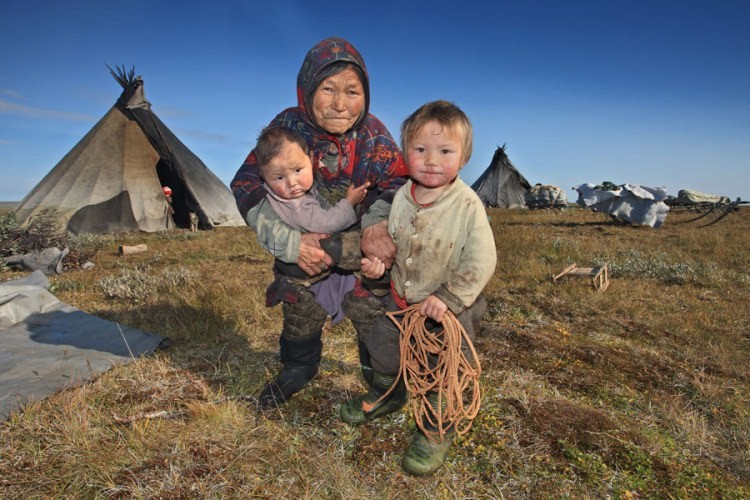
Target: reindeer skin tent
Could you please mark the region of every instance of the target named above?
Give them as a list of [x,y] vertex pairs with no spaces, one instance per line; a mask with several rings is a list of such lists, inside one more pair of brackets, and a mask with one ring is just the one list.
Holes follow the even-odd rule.
[[471,186],[485,205],[490,207],[509,208],[526,208],[525,193],[532,186],[513,165],[505,152],[505,146],[497,148],[489,166]]
[[[142,79],[134,76],[134,68],[127,73],[119,67],[118,72],[110,71],[124,89],[117,102],[79,142],[32,190],[20,203],[15,213],[19,224],[27,226],[36,215],[48,217],[60,227],[74,233],[113,233],[131,231],[155,232],[176,227],[189,227],[191,210],[198,215],[200,228],[209,229],[215,226],[245,226],[230,190],[161,121],[152,111],[144,96]],[[172,211],[162,190],[163,185],[172,188]]]

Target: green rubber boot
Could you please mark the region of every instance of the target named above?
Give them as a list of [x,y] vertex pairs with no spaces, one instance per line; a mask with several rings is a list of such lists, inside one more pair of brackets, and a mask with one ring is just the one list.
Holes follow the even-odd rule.
[[362,364],[360,367],[362,376],[368,388],[372,386],[373,378],[373,371],[372,367],[368,365]]
[[[402,462],[402,467],[411,474],[421,476],[432,474],[443,465],[453,440],[455,432],[451,425],[446,430],[443,440],[438,443],[431,441],[420,428],[405,453]],[[426,397],[431,408],[431,418],[436,419],[441,419],[446,407],[444,400],[442,411],[438,411],[438,393],[430,392]],[[430,424],[428,418],[424,415],[423,420],[424,428],[436,434],[438,430],[434,425]]]
[[452,430],[446,433],[444,439],[441,443],[435,443],[429,440],[421,430],[417,433],[403,456],[402,465],[405,471],[416,476],[422,476],[432,474],[443,465],[448,453],[454,437],[454,433]]
[[393,384],[398,376],[386,375],[372,370],[372,384],[368,392],[355,397],[341,405],[340,412],[340,419],[352,425],[358,425],[400,410],[405,404],[407,400],[406,387],[401,379],[393,390],[384,400],[377,402],[380,397],[386,393]]
[[[365,381],[367,385],[368,390],[372,386],[373,378],[373,370],[371,366],[371,357],[365,343],[358,339],[358,347],[360,363],[361,372],[362,376]],[[355,323],[355,327],[357,326]]]

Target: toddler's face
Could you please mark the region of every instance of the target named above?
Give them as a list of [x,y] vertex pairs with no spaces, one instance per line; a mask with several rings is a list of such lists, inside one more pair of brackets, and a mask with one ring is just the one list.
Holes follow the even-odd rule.
[[283,199],[294,199],[302,197],[313,185],[313,172],[311,159],[298,144],[287,141],[284,141],[279,153],[266,164],[261,167],[261,174],[265,182],[276,195]]
[[456,178],[462,165],[462,139],[459,135],[436,121],[432,120],[427,122],[417,134],[410,140],[406,151],[409,173],[412,179],[425,188],[432,189],[440,188],[448,185]]

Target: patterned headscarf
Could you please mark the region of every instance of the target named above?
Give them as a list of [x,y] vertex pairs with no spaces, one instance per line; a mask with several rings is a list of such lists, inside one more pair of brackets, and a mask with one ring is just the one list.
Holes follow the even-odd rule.
[[341,38],[331,37],[320,42],[309,50],[299,71],[297,79],[297,88],[298,106],[304,110],[309,116],[309,111],[312,107],[313,96],[321,82],[326,78],[343,70],[347,65],[351,65],[360,78],[364,89],[365,103],[362,115],[352,128],[356,128],[368,113],[370,101],[369,78],[364,61],[360,53],[347,41]]
[[[297,81],[297,91],[298,105],[284,110],[272,120],[269,126],[280,126],[295,130],[306,140],[312,154],[318,192],[333,204],[344,196],[348,185],[353,184],[358,186],[369,180],[371,185],[367,198],[359,207],[359,216],[378,198],[390,201],[395,190],[406,181],[407,170],[400,149],[383,123],[369,112],[369,79],[364,62],[359,52],[346,40],[334,36],[321,41],[309,50],[299,71]],[[342,64],[351,64],[362,80],[365,94],[365,106],[362,114],[351,129],[340,135],[332,135],[316,124],[309,112],[314,94],[322,80],[343,69]],[[230,183],[243,219],[249,210],[264,198],[266,192],[261,180],[255,154],[251,152]],[[319,169],[324,157],[335,151],[334,165]]]

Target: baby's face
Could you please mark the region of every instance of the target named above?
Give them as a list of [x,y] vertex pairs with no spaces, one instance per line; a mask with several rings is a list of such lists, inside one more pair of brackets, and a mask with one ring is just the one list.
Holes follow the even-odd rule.
[[287,141],[284,141],[279,153],[266,164],[261,167],[261,174],[265,182],[276,195],[283,199],[294,199],[302,197],[313,185],[313,172],[311,159],[298,144]]

